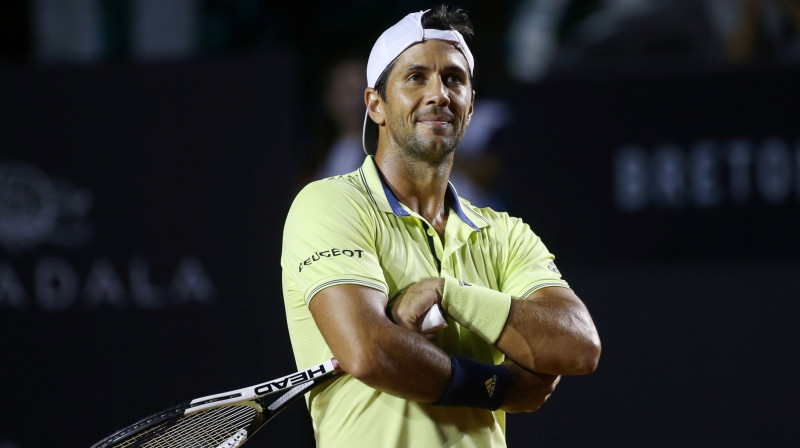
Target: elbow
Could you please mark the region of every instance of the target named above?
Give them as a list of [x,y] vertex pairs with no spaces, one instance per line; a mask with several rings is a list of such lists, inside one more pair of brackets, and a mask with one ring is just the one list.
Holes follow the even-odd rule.
[[575,332],[572,339],[572,349],[568,352],[572,353],[571,371],[570,374],[575,375],[584,375],[593,373],[597,369],[602,349],[600,339],[597,331],[590,319],[579,326],[580,330]]
[[582,354],[579,356],[575,366],[576,372],[573,374],[580,375],[590,374],[595,371],[599,363],[602,348],[598,337],[596,337],[591,340],[586,342],[583,347]]
[[365,362],[365,360],[358,360],[346,364],[342,364],[344,370],[352,376],[365,384],[369,384],[374,377],[379,369],[372,362]]
[[585,375],[593,373],[596,369],[598,365],[601,352],[600,340],[596,337],[582,340],[561,348],[558,352],[552,354],[552,357],[540,359],[536,367],[535,371],[555,375]]
[[386,371],[380,361],[381,355],[374,350],[362,350],[350,354],[343,359],[337,359],[345,372],[362,382],[368,385],[374,384],[381,372]]

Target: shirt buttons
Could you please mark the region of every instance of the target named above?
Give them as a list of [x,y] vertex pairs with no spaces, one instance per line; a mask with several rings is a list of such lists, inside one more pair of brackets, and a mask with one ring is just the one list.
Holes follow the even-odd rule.
[[430,236],[434,236],[436,235],[435,231],[431,228],[428,228],[427,230],[427,234]]

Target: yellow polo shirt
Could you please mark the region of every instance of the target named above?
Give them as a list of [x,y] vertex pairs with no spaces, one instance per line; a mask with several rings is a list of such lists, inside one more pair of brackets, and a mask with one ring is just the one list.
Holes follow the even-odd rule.
[[[326,287],[341,284],[358,284],[382,291],[391,299],[409,285],[426,278],[448,276],[523,298],[540,288],[548,286],[568,287],[553,263],[554,257],[523,220],[490,209],[473,207],[449,185],[448,194],[455,199],[450,210],[443,244],[429,223],[397,200],[383,180],[372,158],[368,156],[360,168],[351,173],[314,182],[305,187],[294,200],[286,220],[281,261],[284,299],[288,326],[298,370],[333,357],[307,307],[315,294]],[[383,447],[505,447],[505,412],[462,407],[441,407],[405,400],[372,388],[345,374],[323,389],[315,389],[307,397],[318,446],[322,448]],[[448,327],[437,334],[433,341],[446,352],[487,363],[500,364],[505,355],[451,318]]]

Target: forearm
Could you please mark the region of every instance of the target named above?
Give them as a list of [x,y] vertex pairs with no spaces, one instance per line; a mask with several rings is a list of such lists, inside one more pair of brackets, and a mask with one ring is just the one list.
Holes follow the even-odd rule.
[[384,294],[378,291],[355,285],[340,285],[325,289],[316,295],[310,305],[310,310],[326,342],[341,365],[343,370],[368,385],[406,399],[422,402],[433,402],[440,398],[448,385],[450,374],[450,360],[446,354],[420,334],[392,323],[387,316],[385,308],[387,300]]
[[343,369],[369,386],[409,400],[430,403],[439,399],[447,387],[450,377],[450,360],[448,355],[420,334],[390,323],[378,327],[368,340],[373,341],[372,347],[361,350],[359,354],[351,357],[352,363],[343,364]]
[[540,294],[525,300],[513,299],[506,324],[495,344],[497,348],[519,364],[532,371],[554,375],[578,375],[591,373],[595,370],[601,350],[599,338],[591,318],[584,305],[577,298],[571,299],[564,291],[545,291]]
[[450,316],[482,337],[519,364],[532,371],[556,375],[569,375],[590,373],[595,368],[600,352],[599,338],[586,308],[570,289],[554,287],[541,289],[524,300],[513,299],[508,295],[487,288],[460,283],[449,277],[444,283],[442,301],[443,306]]

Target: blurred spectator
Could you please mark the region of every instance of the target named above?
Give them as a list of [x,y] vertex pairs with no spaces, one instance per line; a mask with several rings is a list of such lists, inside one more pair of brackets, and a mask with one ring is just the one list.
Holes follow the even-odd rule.
[[136,58],[144,60],[177,59],[187,58],[194,55],[197,46],[200,10],[196,0],[136,0],[131,3],[130,26],[132,52]]
[[311,138],[311,149],[306,163],[307,179],[301,179],[302,184],[312,180],[348,173],[358,168],[366,156],[362,144],[362,132],[365,114],[364,91],[366,87],[366,61],[355,57],[344,57],[333,64],[321,81],[321,86],[324,109],[319,120],[315,133]]
[[726,60],[733,62],[750,62],[768,60],[787,61],[800,59],[800,3],[796,0],[706,0],[711,22],[722,43],[721,49]]
[[496,133],[508,125],[511,117],[510,106],[503,101],[497,99],[477,97],[472,120],[462,142],[456,150],[457,154],[451,174],[450,180],[460,196],[468,200],[474,205],[480,207],[491,207],[497,210],[505,210],[507,205],[497,191],[496,181],[501,168],[501,159],[494,144]]
[[100,2],[96,0],[76,0],[67,2],[56,0],[36,0],[29,5],[33,13],[33,28],[35,55],[37,60],[48,62],[77,61],[82,62],[91,62],[100,59],[103,49],[101,27],[102,12]]
[[632,70],[658,70],[708,60],[711,44],[702,3],[695,0],[530,0],[522,2],[518,20],[513,24],[509,40],[511,58],[509,69],[516,78],[525,81],[535,81],[550,75],[562,73],[602,73]]
[[569,2],[562,0],[524,0],[519,3],[518,10],[511,24],[508,36],[508,70],[513,78],[523,81],[533,82],[543,78],[549,70],[550,65],[559,46],[557,31],[560,20]]
[[728,62],[799,59],[800,51],[800,4],[795,0],[524,0],[519,4],[508,34],[509,56],[507,65],[511,76],[522,81],[533,82],[555,74],[572,73],[615,73],[627,71],[657,71],[713,66]]

